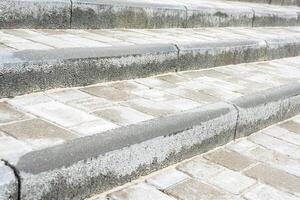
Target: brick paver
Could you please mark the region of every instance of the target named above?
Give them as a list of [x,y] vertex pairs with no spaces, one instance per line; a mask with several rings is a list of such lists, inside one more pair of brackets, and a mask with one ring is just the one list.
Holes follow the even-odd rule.
[[[234,141],[226,145],[197,156],[154,173],[155,174],[140,178],[134,183],[130,183],[117,189],[100,194],[93,197],[88,200],[101,200],[110,197],[110,200],[129,200],[151,199],[156,198],[156,200],[170,199],[191,200],[279,200],[295,200],[300,199],[300,161],[299,157],[300,145],[291,139],[293,138],[297,141],[299,129],[290,129],[290,124],[294,127],[300,126],[299,115],[283,122],[279,123],[251,135],[251,136]],[[290,155],[292,149],[294,156]]]

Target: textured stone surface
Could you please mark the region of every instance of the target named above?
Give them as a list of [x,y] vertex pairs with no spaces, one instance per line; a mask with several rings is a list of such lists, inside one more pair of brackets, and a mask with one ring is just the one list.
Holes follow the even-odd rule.
[[[36,130],[35,125],[24,124],[24,129],[33,140],[39,140],[38,136],[46,134],[45,139],[52,140],[55,135],[48,132],[50,124],[58,128],[56,132],[62,129],[75,134],[80,138],[65,138],[63,134],[58,136],[64,139],[60,145],[54,142],[46,148],[34,149],[25,143],[22,128],[6,130],[0,133],[0,157],[6,158],[19,169],[22,180],[22,199],[84,199],[92,193],[98,193],[156,170],[226,143],[234,139],[236,128],[240,129],[241,125],[246,125],[243,130],[248,134],[259,128],[296,114],[299,109],[299,57],[285,59],[247,64],[232,65],[209,69],[170,74],[132,80],[105,83],[76,88],[52,90],[36,94],[30,94],[19,97],[0,100],[5,104],[29,117],[25,120],[6,122],[0,126],[11,127],[22,123],[42,120],[46,122],[44,132]],[[220,192],[230,199],[241,199],[244,193],[250,190],[258,182],[242,174],[258,162],[266,164],[291,176],[299,177],[299,144],[291,141],[297,132],[291,132],[291,126],[295,130],[298,117],[285,121],[285,128],[280,124],[265,129],[248,137],[206,155],[197,157],[173,167],[176,175],[161,174],[147,183],[155,191],[163,192],[184,182],[186,177],[199,181]],[[180,92],[185,89],[190,90],[207,96],[192,99]],[[242,96],[236,107],[230,104],[236,100],[226,101],[234,92]],[[238,93],[246,88],[249,80],[256,83],[251,85],[247,94]],[[155,91],[146,96],[148,99],[141,97],[149,90]],[[122,119],[116,116],[115,111],[121,113]],[[254,121],[259,122],[257,127],[252,127]],[[217,91],[209,96],[206,91]],[[45,142],[37,142],[41,148]],[[190,193],[192,199],[198,195]],[[8,135],[14,133],[17,139]],[[210,100],[218,102],[210,105]],[[242,171],[236,173],[230,169]],[[269,111],[263,116],[262,111]],[[24,139],[18,139],[19,134]],[[248,113],[242,109],[249,109]],[[107,110],[106,114],[100,110]],[[266,85],[269,90],[264,90]],[[224,91],[225,95],[219,95]],[[168,96],[172,96],[171,101]]]
[[221,165],[232,170],[239,171],[244,169],[254,163],[248,158],[237,153],[233,152],[224,149],[220,149],[218,150],[205,155],[204,157],[210,160],[211,161]]
[[[239,28],[208,28],[186,29],[157,29],[153,30],[135,29],[125,30],[121,29],[113,30],[30,30],[26,29],[0,30],[0,40],[5,51],[0,51],[0,71],[2,75],[0,81],[0,97],[6,97],[48,89],[75,86],[84,86],[102,82],[138,78],[168,72],[206,68],[248,62],[260,61],[300,55],[299,27],[280,28],[276,27],[260,28]],[[214,101],[208,96],[216,96],[228,99],[250,93],[254,91],[272,88],[272,84],[279,86],[299,78],[298,67],[274,63],[266,63],[264,64],[256,64],[237,68],[230,66],[224,71],[217,69],[199,73],[197,81],[188,79],[188,75],[184,77],[184,73],[163,78],[158,77],[145,80],[135,80],[144,86],[145,91],[141,88],[132,90],[131,95],[143,96],[157,100],[165,100],[173,96],[176,92],[200,103]],[[111,99],[117,101],[123,96],[125,97],[124,90],[113,96],[109,96],[111,91],[119,91],[118,86],[104,89],[99,85],[83,90],[98,93],[98,97]],[[54,98],[60,96],[63,101],[63,93],[71,93],[72,91],[57,92],[48,94]],[[169,93],[163,95],[157,91],[161,87],[169,89]],[[242,70],[245,78],[241,80],[241,76],[234,76]],[[191,90],[176,89],[177,84]],[[200,95],[196,91],[190,92],[195,89],[202,90]],[[280,33],[280,38],[277,37],[276,33]],[[202,81],[203,85],[195,84]],[[75,91],[80,96],[79,91]],[[224,89],[221,93],[220,88]]]
[[1,102],[0,103],[0,124],[9,122],[22,120],[28,118],[26,115],[16,110],[9,105],[5,103]]
[[258,165],[245,171],[246,175],[251,177],[268,184],[275,187],[282,188],[290,192],[295,194],[300,195],[300,186],[299,188],[300,179],[299,177],[291,175],[291,174],[285,172],[269,166],[261,164]]

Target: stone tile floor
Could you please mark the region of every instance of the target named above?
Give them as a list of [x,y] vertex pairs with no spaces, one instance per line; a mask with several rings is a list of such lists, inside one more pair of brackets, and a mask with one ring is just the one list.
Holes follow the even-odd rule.
[[[286,28],[278,27],[241,27],[237,28],[227,27],[222,27],[218,28],[214,27],[213,28],[167,29],[121,29],[99,30],[82,30],[68,29],[64,30],[46,29],[0,29],[0,52],[5,52],[4,55],[25,50],[45,50],[67,48],[72,48],[117,47],[150,44],[175,43],[179,44],[192,43],[202,43],[207,44],[208,41],[212,43],[222,41],[226,42],[233,41],[252,41],[273,39],[277,40],[290,38],[291,39],[299,38],[300,27],[290,27]],[[292,9],[290,6],[288,9]],[[296,12],[294,14],[296,18]]]
[[[300,57],[295,57],[264,62],[224,66],[209,69],[189,71],[165,74],[146,78],[104,83],[85,87],[50,90],[44,92],[25,95],[9,99],[0,99],[0,158],[9,159],[13,164],[22,155],[30,151],[45,148],[75,138],[103,132],[115,128],[132,124],[189,110],[220,101],[227,101],[234,98],[287,84],[292,84],[300,81]],[[300,144],[293,138],[297,135],[289,133],[288,136],[278,134],[277,138],[286,137],[287,142],[294,142],[279,150],[283,153],[289,153],[292,157],[300,158],[293,151],[295,145]],[[272,149],[272,145],[278,143],[278,139],[271,139],[273,135],[268,134],[252,139],[259,143],[268,139],[269,143],[266,147]],[[294,127],[292,121],[286,129],[292,131]],[[240,169],[240,165],[234,169]]]
[[113,200],[217,200],[295,200],[300,199],[300,115],[267,128],[251,135],[251,136],[234,141],[226,145],[184,161],[122,186],[90,198],[87,200],[102,200],[106,199]]

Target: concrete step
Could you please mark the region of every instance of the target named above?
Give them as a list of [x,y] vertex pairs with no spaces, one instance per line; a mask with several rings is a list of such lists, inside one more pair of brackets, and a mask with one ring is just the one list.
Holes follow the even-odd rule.
[[104,29],[111,28],[185,28],[239,26],[294,26],[300,23],[298,13],[300,13],[300,8],[296,6],[283,6],[256,4],[244,2],[234,2],[223,0],[142,0],[57,0],[54,1],[50,0],[6,0],[0,2],[0,28],[57,28],[61,29],[70,28],[91,28],[93,29],[100,28]]
[[108,81],[138,78],[162,73],[195,69],[207,68],[231,64],[275,59],[300,55],[300,31],[299,27],[274,28],[211,28],[189,29],[156,29],[142,30],[138,29],[120,30],[21,30],[0,29],[0,97],[8,97],[47,89],[63,87],[79,86]]
[[286,200],[299,200],[300,196],[299,190],[300,178],[300,154],[294,153],[300,151],[300,114],[294,117],[254,133],[250,136],[239,139],[205,153],[198,155],[165,168],[121,186],[112,189],[96,195],[85,200],[173,200],[177,199],[192,200],[210,200],[214,199],[223,200],[263,200],[276,198]]
[[259,3],[275,5],[292,6],[300,6],[300,1],[298,0],[229,0],[231,1],[248,2],[255,3]]
[[234,139],[248,135],[272,124],[300,113],[300,56],[270,61],[223,66],[210,69],[179,72],[139,79],[106,83],[77,88],[53,90],[7,99],[1,99],[0,108],[0,162],[0,199],[46,200],[51,199],[82,199],[94,193],[103,191],[155,170],[224,144]]

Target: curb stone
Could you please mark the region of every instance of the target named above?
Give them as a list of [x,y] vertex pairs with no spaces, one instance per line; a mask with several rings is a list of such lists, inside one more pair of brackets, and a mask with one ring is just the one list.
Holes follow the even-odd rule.
[[278,40],[251,40],[247,41],[243,40],[231,42],[186,43],[170,44],[162,44],[140,45],[121,47],[79,48],[44,50],[26,50],[13,53],[0,53],[0,98],[13,96],[55,88],[81,86],[102,82],[146,77],[157,74],[176,71],[206,68],[232,64],[267,60],[285,57],[300,55],[300,40],[296,39]]
[[0,200],[17,200],[18,198],[18,182],[16,178],[12,169],[6,165],[5,165],[4,161],[0,160]]
[[257,130],[300,113],[300,82],[290,85],[235,99],[229,103],[221,102],[202,107],[198,109],[166,117],[151,120],[141,123],[108,131],[103,133],[77,139],[49,148],[28,153],[21,157],[15,164],[20,173],[22,180],[22,199],[81,199],[116,186],[171,164],[204,152],[233,140],[237,132],[237,137],[248,135]]

